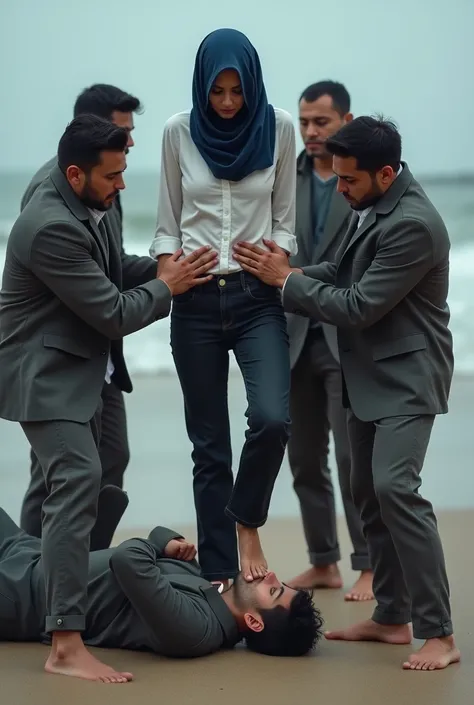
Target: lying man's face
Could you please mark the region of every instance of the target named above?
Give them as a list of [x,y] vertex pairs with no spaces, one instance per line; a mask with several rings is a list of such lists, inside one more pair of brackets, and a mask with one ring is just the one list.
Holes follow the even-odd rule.
[[268,572],[264,578],[254,580],[248,583],[240,572],[234,582],[233,587],[236,605],[244,611],[251,610],[266,610],[271,609],[279,605],[287,610],[297,591],[286,586],[278,580],[277,576],[272,572]]
[[255,651],[269,655],[284,656],[297,656],[306,654],[314,647],[321,635],[322,619],[318,609],[314,606],[309,591],[293,589],[281,583],[273,572],[269,572],[264,578],[248,583],[240,573],[232,586],[234,604],[239,613],[237,617],[248,647]]

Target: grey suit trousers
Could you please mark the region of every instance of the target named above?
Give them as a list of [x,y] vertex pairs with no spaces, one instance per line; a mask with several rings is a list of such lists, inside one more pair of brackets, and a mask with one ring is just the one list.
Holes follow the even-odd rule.
[[[127,430],[126,412],[122,391],[113,383],[104,383],[102,394],[103,405],[101,419],[101,433],[99,451],[102,469],[102,475],[101,486],[113,485],[122,489],[124,474],[130,459]],[[22,529],[32,536],[40,538],[42,529],[42,505],[48,494],[45,483],[43,471],[33,449],[31,449],[31,460],[30,481],[22,504],[20,516],[20,525]],[[109,548],[110,533],[105,534],[101,529],[102,524],[98,523],[91,533],[90,551]]]
[[449,588],[443,552],[432,504],[420,495],[421,472],[435,416],[404,416],[381,419],[375,422],[362,422],[349,410],[348,415],[348,428],[352,457],[351,485],[355,504],[360,510],[374,573],[373,590],[378,603],[372,619],[380,624],[403,624],[413,621],[414,638],[425,639],[452,635],[452,627],[449,599]]
[[367,545],[364,537],[359,513],[353,502],[350,485],[351,462],[345,410],[342,405],[342,380],[340,367],[330,352],[322,329],[309,331],[302,351],[292,371],[291,380],[290,407],[292,430],[288,445],[288,457],[294,480],[294,488],[300,503],[303,525],[311,564],[317,566],[329,565],[339,561],[341,557],[337,535],[334,491],[328,460],[329,431],[333,435],[340,490],[348,528],[353,548],[351,563],[353,570],[369,570],[370,566]]
[[43,504],[42,539],[42,559],[45,576],[46,610],[46,631],[81,631],[85,629],[90,534],[95,523],[102,471],[98,448],[100,440],[100,421],[102,406],[101,400],[100,405],[93,419],[85,424],[69,421],[23,422],[21,426],[42,467],[48,494]]

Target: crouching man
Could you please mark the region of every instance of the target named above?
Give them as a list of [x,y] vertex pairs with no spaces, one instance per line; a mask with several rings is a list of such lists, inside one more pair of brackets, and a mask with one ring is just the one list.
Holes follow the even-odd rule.
[[[220,649],[231,648],[244,638],[249,649],[265,654],[279,656],[303,656],[314,648],[321,635],[322,619],[308,592],[287,587],[271,572],[261,579],[248,583],[239,574],[231,587],[220,593],[216,587],[201,577],[200,567],[195,559],[196,548],[178,533],[163,527],[156,527],[147,538],[128,539],[116,547],[90,553],[88,588],[88,605],[84,643],[93,647],[150,651],[168,657],[195,657],[207,655]],[[40,539],[30,536],[17,526],[4,510],[0,508],[0,640],[50,642],[45,630],[46,605]],[[66,660],[56,672],[74,676]],[[120,674],[112,677],[112,682],[131,680],[133,674]]]

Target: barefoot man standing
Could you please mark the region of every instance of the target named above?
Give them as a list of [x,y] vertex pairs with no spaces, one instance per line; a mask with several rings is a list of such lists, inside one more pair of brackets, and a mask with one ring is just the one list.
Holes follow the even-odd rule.
[[342,631],[326,633],[327,639],[368,640],[409,645],[413,635],[426,643],[403,664],[407,670],[439,670],[461,659],[453,638],[448,582],[442,548],[432,504],[420,495],[421,472],[435,416],[447,412],[453,368],[452,338],[448,326],[449,238],[442,219],[401,158],[401,137],[392,122],[361,116],[341,128],[325,145],[333,156],[333,169],[338,179],[337,187],[355,212],[334,261],[292,271],[282,253],[271,243],[267,244],[271,252],[245,244],[236,247],[239,263],[266,283],[283,288],[284,310],[337,326],[339,356],[342,370],[352,459],[351,485],[354,501],[360,512],[374,570],[373,586],[377,604],[372,618]]
[[170,258],[157,278],[135,287],[127,278],[107,213],[124,184],[125,152],[129,137],[127,130],[94,115],[81,115],[71,122],[59,142],[58,162],[31,198],[14,225],[9,237],[0,298],[0,418],[19,422],[43,470],[48,495],[42,504],[42,564],[44,572],[44,590],[41,602],[46,605],[45,631],[51,635],[52,647],[45,669],[49,672],[109,683],[123,683],[133,679],[129,672],[118,672],[100,662],[86,649],[82,636],[86,628],[90,534],[95,523],[102,471],[98,448],[100,440],[101,394],[110,358],[116,370],[125,370],[121,339],[169,315],[172,295],[211,278],[195,279],[215,264],[215,256],[204,247],[180,260],[180,250]]

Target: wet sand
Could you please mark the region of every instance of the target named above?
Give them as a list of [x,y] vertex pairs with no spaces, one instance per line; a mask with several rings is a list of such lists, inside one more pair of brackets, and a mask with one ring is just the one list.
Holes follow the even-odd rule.
[[[135,700],[141,704],[174,703],[178,705],[212,704],[285,705],[296,696],[299,702],[357,705],[396,705],[411,701],[423,705],[471,705],[474,691],[474,661],[472,593],[474,574],[469,551],[462,550],[474,533],[474,486],[472,463],[474,444],[472,431],[474,379],[457,377],[453,385],[450,414],[437,419],[424,471],[423,493],[432,500],[438,513],[451,584],[453,614],[458,644],[463,654],[463,663],[437,673],[403,672],[399,666],[410,652],[410,647],[323,641],[313,656],[297,659],[278,659],[256,655],[239,646],[235,650],[192,661],[173,661],[146,654],[119,652],[98,653],[114,667],[133,671],[136,681],[123,686],[105,686],[42,673],[47,648],[39,645],[0,644],[0,667],[2,675],[1,705],[82,705],[86,701],[91,705],[118,705]],[[165,377],[135,379],[135,392],[127,398],[132,459],[127,474],[126,486],[131,502],[114,542],[133,535],[145,535],[156,523],[169,524],[194,538],[194,510],[192,501],[190,447],[184,432],[182,402],[175,378]],[[307,565],[304,542],[286,461],[274,492],[270,520],[261,532],[269,563],[282,579],[289,579]],[[28,471],[27,447],[18,426],[0,421],[2,456],[0,460],[3,505],[17,520]],[[372,604],[344,604],[342,591],[315,591],[315,601],[321,609],[328,629],[339,628],[370,616]],[[245,400],[240,379],[233,378],[230,387],[230,404],[233,427],[234,454],[237,460],[243,437]],[[344,557],[341,566],[347,588],[355,579],[348,562],[350,550],[345,524],[339,519],[341,547]]]

